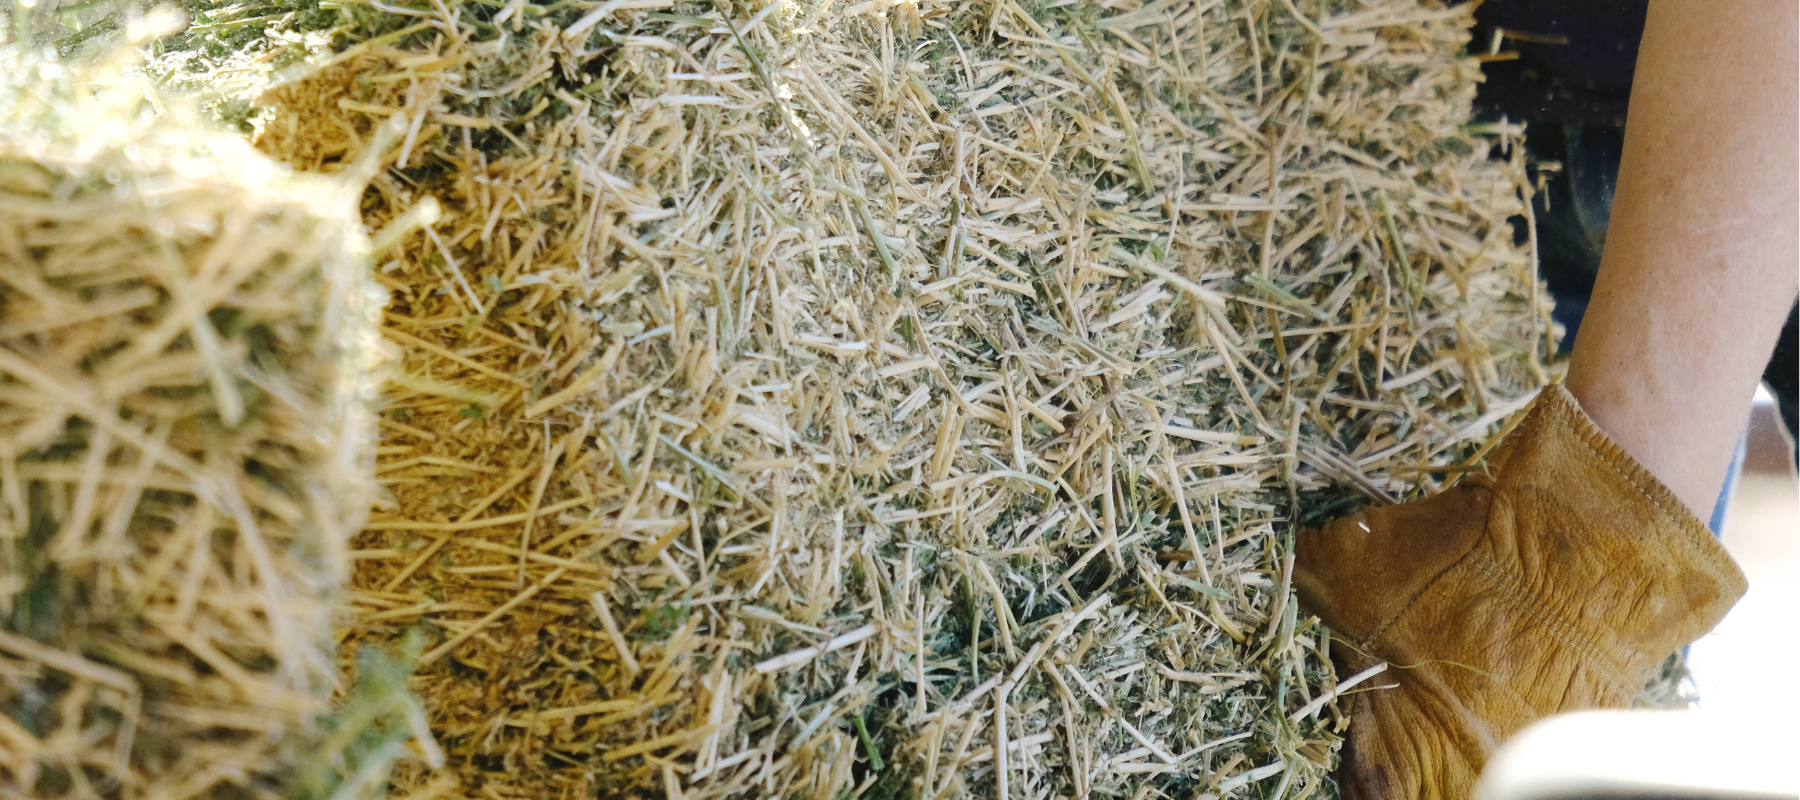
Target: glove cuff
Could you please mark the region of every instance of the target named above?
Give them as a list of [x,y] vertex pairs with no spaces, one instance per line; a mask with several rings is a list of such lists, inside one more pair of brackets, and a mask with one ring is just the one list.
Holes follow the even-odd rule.
[[1662,658],[1711,629],[1746,590],[1745,578],[1711,532],[1680,500],[1596,426],[1563,385],[1546,387],[1531,410],[1494,458],[1493,500],[1486,536],[1469,555],[1497,585],[1513,584],[1508,591],[1551,629],[1567,626],[1569,643],[1606,662],[1631,695]]

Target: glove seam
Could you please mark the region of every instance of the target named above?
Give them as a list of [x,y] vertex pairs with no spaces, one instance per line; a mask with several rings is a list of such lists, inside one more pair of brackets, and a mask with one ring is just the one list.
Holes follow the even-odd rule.
[[1466,552],[1463,557],[1454,562],[1441,573],[1423,586],[1407,603],[1383,621],[1374,632],[1358,643],[1359,647],[1366,650],[1373,647],[1376,642],[1380,640],[1390,627],[1403,616],[1447,574],[1455,569],[1456,565],[1469,556]]
[[1509,571],[1477,548],[1472,548],[1467,558],[1489,581],[1575,652],[1601,675],[1603,681],[1622,702],[1628,702],[1631,696],[1620,671],[1600,655],[1598,645],[1580,632],[1579,628],[1555,612],[1549,605],[1533,594]]
[[[1359,642],[1359,646],[1365,649],[1369,648],[1385,634],[1387,630],[1403,616],[1445,576],[1455,569],[1477,545],[1471,544],[1470,549],[1446,566],[1422,586],[1407,602],[1378,625],[1374,631]],[[1475,540],[1479,543],[1479,537]]]
[[[1650,503],[1657,513],[1681,535],[1673,537],[1689,546],[1701,559],[1701,563],[1713,579],[1726,586],[1736,586],[1742,583],[1741,577],[1734,581],[1730,573],[1739,572],[1728,560],[1722,564],[1720,560],[1723,554],[1716,540],[1708,532],[1703,543],[1693,527],[1699,523],[1692,520],[1693,514],[1683,505],[1680,509],[1690,520],[1690,525],[1683,525],[1681,517],[1674,514],[1668,509],[1665,499],[1646,489],[1636,477],[1616,463],[1617,457],[1627,455],[1590,421],[1585,419],[1575,419],[1572,412],[1579,409],[1572,396],[1558,398],[1565,402],[1556,404],[1555,422],[1576,435],[1573,437],[1610,468]],[[1642,467],[1634,463],[1630,464],[1634,471],[1643,471]],[[1653,487],[1663,493],[1668,491],[1658,483]],[[1604,448],[1595,446],[1596,437]],[[1567,395],[1566,388],[1561,393]]]
[[1438,583],[1464,561],[1469,561],[1488,581],[1545,627],[1599,673],[1605,686],[1622,702],[1629,702],[1631,695],[1626,689],[1622,674],[1598,654],[1598,645],[1581,634],[1575,625],[1563,619],[1540,600],[1531,595],[1516,578],[1476,547],[1472,548],[1430,582],[1401,608],[1383,622],[1374,632],[1359,643],[1359,648],[1369,650],[1380,640],[1390,627],[1402,617]]

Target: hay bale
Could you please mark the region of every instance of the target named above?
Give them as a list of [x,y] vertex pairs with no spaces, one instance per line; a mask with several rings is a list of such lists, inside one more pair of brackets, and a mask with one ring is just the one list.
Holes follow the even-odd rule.
[[181,108],[162,105],[119,53],[91,71],[9,48],[0,50],[0,245],[8,266],[0,278],[0,793],[10,797],[251,797],[282,793],[296,755],[319,745],[317,719],[337,684],[333,622],[349,567],[344,544],[368,512],[374,300],[364,289],[364,252],[352,194],[335,181],[293,173]]
[[[1469,12],[1413,0],[748,3],[486,0],[349,5],[326,31],[286,18],[197,67],[284,61],[310,65],[261,99],[258,146],[301,171],[332,172],[361,157],[379,124],[399,119],[407,134],[362,200],[365,221],[382,228],[434,199],[446,216],[379,258],[375,277],[395,293],[381,330],[404,354],[384,397],[380,481],[389,495],[358,539],[348,649],[422,630],[434,637],[414,680],[451,767],[402,769],[396,788],[435,797],[722,796],[1225,796],[1257,782],[1279,797],[1319,795],[1338,738],[1328,634],[1289,600],[1292,530],[1352,505],[1422,496],[1475,466],[1483,443],[1546,381],[1547,307],[1508,218],[1528,212],[1521,157],[1510,126],[1469,124],[1478,65],[1463,55]],[[202,21],[222,27],[251,12],[235,4]]]

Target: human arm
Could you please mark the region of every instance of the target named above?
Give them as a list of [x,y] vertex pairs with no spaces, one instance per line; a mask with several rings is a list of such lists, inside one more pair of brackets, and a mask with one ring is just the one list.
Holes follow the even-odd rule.
[[1651,0],[1636,71],[1620,170],[1600,272],[1575,345],[1565,386],[1599,427],[1701,517],[1709,516],[1748,413],[1752,394],[1797,290],[1800,207],[1797,202],[1796,4],[1790,0]]

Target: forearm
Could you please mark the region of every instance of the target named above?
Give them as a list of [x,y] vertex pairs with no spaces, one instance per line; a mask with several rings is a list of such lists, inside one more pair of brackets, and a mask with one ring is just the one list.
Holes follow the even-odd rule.
[[1703,518],[1710,512],[1746,418],[1751,397],[1787,311],[1795,301],[1797,277],[1796,126],[1796,12],[1792,0],[1652,0],[1634,80],[1624,151],[1602,266],[1574,351],[1566,386],[1603,430]]

